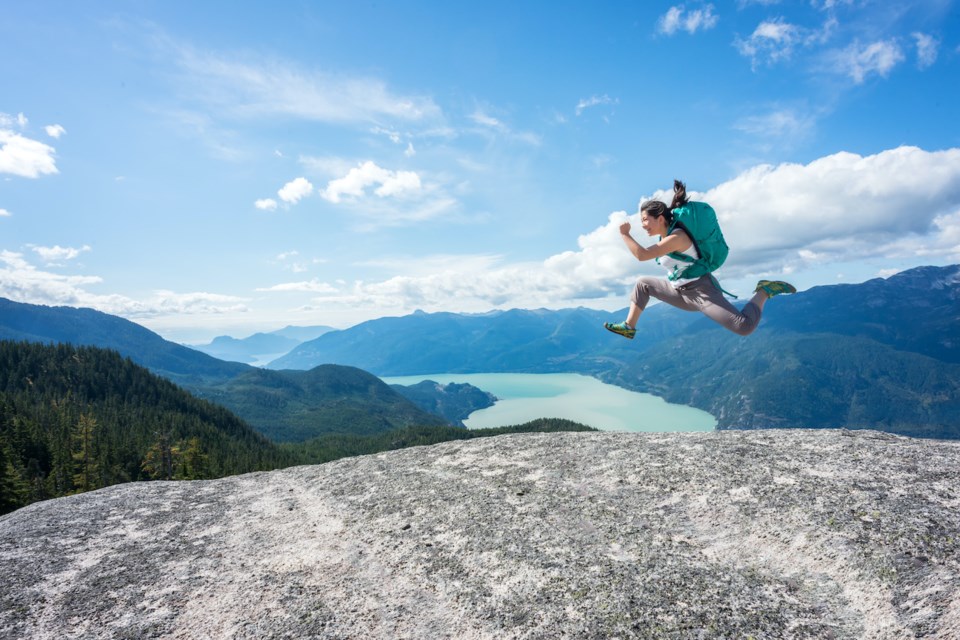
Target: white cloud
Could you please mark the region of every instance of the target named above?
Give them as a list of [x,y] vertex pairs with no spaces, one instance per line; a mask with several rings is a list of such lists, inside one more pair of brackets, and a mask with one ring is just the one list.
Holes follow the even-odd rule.
[[673,6],[658,20],[657,31],[667,35],[672,35],[680,29],[692,34],[696,33],[699,29],[708,30],[716,26],[719,17],[713,14],[713,4],[707,4],[701,9],[687,11],[684,5]]
[[422,190],[422,184],[417,173],[409,171],[393,171],[382,168],[371,161],[367,161],[349,170],[347,175],[330,181],[325,189],[320,192],[322,197],[330,202],[337,203],[341,202],[344,197],[359,198],[365,196],[367,188],[374,185],[380,185],[373,191],[378,197],[399,196],[416,194]]
[[761,22],[747,39],[736,37],[733,43],[739,53],[751,59],[751,67],[755,70],[762,64],[771,65],[792,59],[797,50],[810,49],[824,44],[831,39],[839,26],[837,19],[830,14],[819,28],[810,28],[788,22],[781,16]]
[[119,294],[99,295],[86,290],[88,286],[101,284],[103,280],[99,276],[65,275],[39,269],[28,261],[23,254],[0,249],[0,296],[25,303],[87,307],[129,318],[150,318],[164,315],[195,314],[219,314],[246,312],[245,299],[226,295],[198,292],[180,294],[169,291],[157,291],[144,300],[136,300]]
[[457,211],[460,203],[454,198],[440,194],[431,197],[415,204],[405,203],[403,207],[398,207],[393,204],[383,200],[373,201],[364,201],[362,209],[357,211],[364,216],[364,221],[357,224],[356,231],[367,232],[386,227],[397,227],[414,225],[445,216],[449,216]]
[[741,55],[750,58],[755,68],[761,60],[770,64],[790,58],[796,46],[804,42],[805,38],[802,28],[779,19],[766,21],[759,24],[747,40],[737,38],[734,43]]
[[745,117],[734,123],[733,128],[756,137],[766,145],[781,144],[803,138],[811,132],[815,126],[815,114],[801,112],[791,108],[780,108],[764,114]]
[[46,134],[54,139],[58,139],[67,132],[64,127],[58,124],[50,125],[45,127]]
[[490,131],[496,132],[509,140],[514,140],[535,146],[539,146],[542,142],[540,135],[531,132],[515,131],[510,127],[499,119],[490,115],[482,109],[478,109],[468,117],[474,122],[482,127],[481,132],[485,134]]
[[904,60],[904,55],[896,40],[877,41],[865,46],[854,42],[845,49],[834,54],[833,61],[836,66],[837,71],[852,78],[856,84],[861,84],[871,73],[886,77],[895,66]]
[[[960,149],[930,152],[914,147],[901,147],[869,156],[840,152],[805,164],[761,165],[702,193],[691,192],[692,197],[711,203],[718,213],[731,253],[719,276],[730,279],[791,272],[824,265],[875,260],[960,261]],[[385,266],[399,274],[379,282],[358,282],[321,295],[317,304],[382,310],[475,310],[533,306],[560,307],[578,303],[626,305],[622,294],[640,273],[658,275],[662,270],[652,262],[638,263],[626,250],[617,230],[621,222],[631,220],[639,231],[639,213],[612,212],[604,225],[578,237],[576,249],[550,256],[539,262],[506,265],[499,256],[440,256],[399,259]],[[634,234],[639,241],[654,242],[641,233]],[[666,200],[667,191],[651,196]]]
[[178,63],[185,73],[183,79],[186,93],[222,111],[240,118],[261,118],[267,116],[283,116],[323,122],[340,123],[379,122],[386,118],[408,121],[438,120],[442,115],[439,108],[430,97],[395,94],[379,79],[299,69],[296,64],[286,60],[244,61],[235,56],[212,54],[180,45],[176,48]]
[[278,205],[276,201],[271,198],[266,198],[264,199],[259,199],[255,201],[254,205],[257,209],[265,211],[275,211]]
[[852,5],[861,0],[812,0],[811,4],[816,8],[823,10],[829,10],[841,5]]
[[15,126],[15,125],[22,129],[27,128],[28,120],[24,114],[20,112],[16,117],[0,111],[0,128],[9,128]]
[[495,129],[505,130],[506,128],[502,122],[496,118],[487,114],[483,111],[477,110],[468,117],[478,124]]
[[928,255],[950,256],[960,253],[960,244],[953,243],[951,234],[960,232],[953,218],[960,210],[960,149],[930,152],[914,147],[901,147],[869,156],[846,153],[832,154],[805,165],[791,164],[758,166],[700,196],[716,208],[731,248],[731,267],[742,268],[766,263],[784,266],[800,264],[799,251],[807,250],[824,262],[855,261],[878,257],[915,257],[920,250]]
[[84,286],[102,282],[101,278],[94,276],[65,275],[39,270],[25,259],[23,254],[0,249],[0,296],[19,301],[43,304],[69,304],[78,305],[87,303],[95,297],[83,290]]
[[41,142],[27,138],[8,129],[0,129],[0,174],[5,173],[30,178],[59,173],[54,158],[55,152],[54,148]]
[[394,144],[401,144],[402,138],[400,132],[378,126],[372,128],[371,132],[378,135],[384,135],[388,137]]
[[[960,261],[960,149],[930,152],[914,147],[901,147],[866,156],[841,152],[804,164],[761,165],[751,168],[732,179],[698,193],[691,187],[691,196],[713,204],[732,252],[719,275],[724,280],[780,274],[857,262],[881,261],[922,264]],[[638,263],[624,248],[617,229],[624,220],[631,220],[639,231],[639,214],[620,211],[611,213],[604,223],[581,235],[571,249],[529,263],[506,263],[503,257],[484,255],[403,257],[382,265],[393,274],[376,281],[345,283],[314,279],[280,283],[259,292],[314,295],[318,308],[348,310],[367,309],[378,314],[415,309],[477,311],[499,308],[544,306],[555,308],[581,304],[619,308],[626,305],[625,291],[638,274],[660,275],[661,269],[652,263]],[[89,306],[128,317],[173,317],[176,313],[213,315],[247,310],[245,299],[208,293],[156,292],[144,300],[92,294],[88,289],[102,282],[98,276],[66,276],[34,267],[21,254],[0,251],[0,295],[28,302]],[[424,219],[456,204],[437,199],[422,203]],[[387,206],[389,198],[370,198],[363,201],[364,211]],[[368,196],[371,188],[385,183],[367,181],[359,192]],[[277,260],[294,262],[297,254],[291,251],[278,255]],[[638,232],[637,240],[653,242]],[[651,197],[667,198],[665,190]]]
[[328,294],[337,293],[338,289],[328,283],[315,279],[308,281],[292,282],[279,284],[269,287],[255,289],[259,292],[304,292],[314,294]]
[[82,248],[64,247],[56,246],[50,247],[36,246],[31,248],[47,263],[76,259],[81,253],[90,251],[91,247],[85,244]]
[[416,171],[394,170],[386,169],[371,161],[354,163],[333,157],[303,157],[300,161],[310,173],[323,173],[332,176],[326,186],[318,189],[318,194],[329,202],[342,206],[358,217],[354,231],[366,232],[385,227],[395,227],[415,224],[454,212],[459,206],[459,201],[447,193],[442,183],[427,180]]
[[247,298],[207,292],[198,292],[178,293],[166,290],[156,290],[147,300],[144,304],[145,309],[136,315],[145,316],[153,316],[173,314],[192,314],[203,315],[210,314],[219,315],[248,312]]
[[8,217],[12,216],[12,215],[8,210],[1,208],[0,209],[0,217]]
[[595,106],[602,105],[617,104],[618,100],[612,99],[606,95],[601,96],[593,96],[589,98],[580,100],[577,105],[575,111],[576,115],[580,116],[584,110]]
[[[308,260],[298,260],[300,255],[299,251],[295,250],[279,253],[275,258],[280,267],[284,270],[291,271],[294,273],[303,273],[309,271],[311,266],[325,262],[323,259],[315,258]],[[271,290],[273,289],[260,289],[262,291]]]
[[933,65],[936,61],[940,44],[939,40],[927,34],[915,32],[912,35],[916,43],[917,55],[917,63],[919,68],[924,69]]
[[298,177],[284,185],[278,192],[279,198],[286,203],[291,204],[295,204],[305,197],[311,194],[313,190],[313,186],[305,177]]

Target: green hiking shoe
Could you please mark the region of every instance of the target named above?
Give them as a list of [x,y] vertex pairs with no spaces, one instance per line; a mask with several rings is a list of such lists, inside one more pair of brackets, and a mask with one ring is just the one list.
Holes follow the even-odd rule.
[[618,334],[628,339],[633,339],[637,330],[631,328],[624,322],[619,323],[604,323],[604,327],[611,332]]
[[755,292],[763,290],[769,298],[782,294],[792,294],[797,292],[794,286],[786,282],[780,281],[774,281],[760,280],[757,285]]

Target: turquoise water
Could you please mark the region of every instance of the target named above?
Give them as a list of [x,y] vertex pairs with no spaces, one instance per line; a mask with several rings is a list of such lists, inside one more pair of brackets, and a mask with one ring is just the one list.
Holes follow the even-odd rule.
[[656,396],[631,391],[601,382],[593,378],[577,374],[495,374],[438,374],[382,378],[389,384],[411,385],[424,380],[432,380],[442,384],[454,383],[468,383],[496,396],[498,400],[494,406],[474,412],[464,422],[468,428],[486,428],[520,424],[539,418],[565,418],[605,431],[660,432],[695,431],[710,431],[716,427],[716,419],[706,412],[683,405],[670,404]]

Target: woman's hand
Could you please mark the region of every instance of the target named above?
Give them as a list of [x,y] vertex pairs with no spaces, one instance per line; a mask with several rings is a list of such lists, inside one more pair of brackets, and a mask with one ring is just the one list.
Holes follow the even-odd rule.
[[619,229],[621,235],[629,235],[631,230],[631,226],[630,222],[625,222],[620,225]]

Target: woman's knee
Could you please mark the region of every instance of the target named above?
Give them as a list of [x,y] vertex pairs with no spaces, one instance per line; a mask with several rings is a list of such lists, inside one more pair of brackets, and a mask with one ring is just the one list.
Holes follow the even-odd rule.
[[631,297],[631,301],[638,306],[642,308],[648,303],[651,296],[652,287],[656,280],[656,278],[652,278],[648,276],[643,276],[638,279],[634,287]]
[[751,334],[756,330],[757,326],[756,324],[749,324],[743,323],[729,327],[733,332],[741,336],[747,336]]

